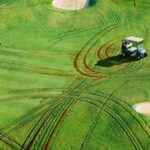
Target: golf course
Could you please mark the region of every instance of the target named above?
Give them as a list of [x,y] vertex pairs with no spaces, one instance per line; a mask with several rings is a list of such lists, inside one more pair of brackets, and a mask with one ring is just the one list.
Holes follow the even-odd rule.
[[[0,150],[150,150],[150,1],[146,0],[90,0],[84,3],[77,9],[73,6],[70,10],[66,4],[62,9],[53,6],[53,0],[0,0]],[[127,57],[121,57],[121,48],[122,40],[129,36],[139,37],[144,39],[144,48],[149,56],[137,60]],[[54,1],[58,5],[57,0]],[[67,7],[67,10],[63,8]]]

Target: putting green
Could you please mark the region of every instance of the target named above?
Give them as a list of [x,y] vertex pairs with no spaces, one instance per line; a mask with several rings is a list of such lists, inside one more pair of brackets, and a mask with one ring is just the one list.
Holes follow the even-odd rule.
[[148,102],[150,99],[149,85],[150,81],[150,61],[149,56],[137,61],[119,56],[121,47],[121,40],[127,36],[131,35],[144,38],[144,47],[150,55],[150,22],[149,18],[150,14],[150,3],[146,0],[128,0],[124,1],[118,0],[91,0],[89,6],[85,9],[78,11],[67,11],[52,7],[52,1],[48,0],[22,0],[18,1],[6,0],[0,0],[0,149],[28,149],[39,150],[43,149],[62,150],[78,149],[93,150],[97,149],[104,150],[127,150],[147,150],[150,146],[150,120],[149,116],[139,114],[133,110],[132,106],[137,103]]

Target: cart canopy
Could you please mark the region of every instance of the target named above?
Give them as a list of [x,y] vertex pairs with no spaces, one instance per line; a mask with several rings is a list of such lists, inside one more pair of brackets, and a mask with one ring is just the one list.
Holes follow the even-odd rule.
[[128,37],[126,37],[125,40],[129,41],[138,42],[136,43],[142,42],[145,40],[142,38],[131,36]]

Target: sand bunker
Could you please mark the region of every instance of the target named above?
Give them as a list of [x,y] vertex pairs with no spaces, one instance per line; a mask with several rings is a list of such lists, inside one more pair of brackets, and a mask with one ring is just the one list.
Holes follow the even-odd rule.
[[55,7],[67,10],[79,10],[84,8],[88,6],[89,2],[89,0],[53,0],[52,5]]
[[141,103],[133,105],[133,108],[136,112],[147,115],[150,115],[150,102],[144,102],[146,103]]

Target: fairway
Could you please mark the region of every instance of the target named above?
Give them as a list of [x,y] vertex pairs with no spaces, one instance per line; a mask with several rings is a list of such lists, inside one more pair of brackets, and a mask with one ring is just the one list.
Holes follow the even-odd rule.
[[[0,0],[0,150],[150,150],[150,115],[141,114],[135,111],[132,107],[141,103],[148,104],[150,101],[150,2],[147,0],[91,0],[88,7],[83,9],[70,11],[56,8],[52,6],[52,0]],[[139,60],[135,60],[131,58],[124,58],[120,56],[121,52],[121,41],[128,36],[134,36],[144,38],[144,47],[149,55]],[[148,113],[150,108],[144,105]]]

